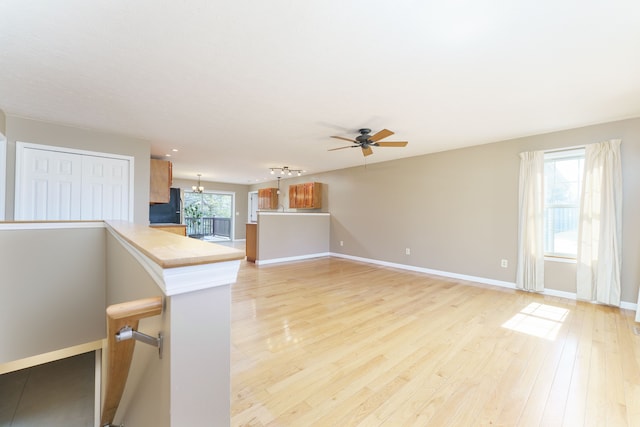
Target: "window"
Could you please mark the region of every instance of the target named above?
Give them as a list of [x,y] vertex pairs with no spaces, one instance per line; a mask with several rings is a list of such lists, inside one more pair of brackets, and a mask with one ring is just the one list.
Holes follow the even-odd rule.
[[206,240],[231,240],[232,236],[234,193],[213,192],[197,193],[184,191],[184,217],[187,228],[187,233],[190,237],[194,237]]
[[577,258],[577,243],[580,202],[584,161],[584,148],[557,152],[545,153],[544,164],[544,242],[545,256],[572,258]]

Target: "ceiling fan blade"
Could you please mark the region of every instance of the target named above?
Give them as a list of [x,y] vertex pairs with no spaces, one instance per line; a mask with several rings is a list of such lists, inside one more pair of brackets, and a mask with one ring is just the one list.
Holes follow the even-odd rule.
[[387,142],[379,142],[375,144],[376,146],[385,147],[403,147],[407,145],[409,143],[406,141],[397,141],[393,142],[389,141]]
[[372,151],[371,147],[363,147],[362,150],[364,156],[368,156],[372,154],[373,154],[373,149]]
[[357,145],[354,145],[350,146],[346,146],[330,149],[327,151],[332,151],[344,149],[349,148],[354,148],[359,146]]
[[343,140],[351,142],[357,142],[356,140],[347,138],[346,137],[336,136],[331,136],[331,138],[334,138]]
[[386,129],[383,129],[375,134],[371,137],[369,139],[370,141],[375,142],[392,135],[395,133],[391,131]]

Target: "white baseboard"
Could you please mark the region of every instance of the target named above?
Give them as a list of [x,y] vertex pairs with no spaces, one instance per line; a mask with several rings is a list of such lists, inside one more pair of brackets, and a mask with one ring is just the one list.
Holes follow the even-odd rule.
[[414,266],[377,260],[337,253],[331,253],[331,256],[365,262],[389,267],[435,275],[480,283],[498,286],[512,289],[516,289],[515,283],[502,281],[474,276],[460,274]]
[[269,264],[285,262],[303,260],[314,258],[331,256],[331,252],[320,253],[310,254],[298,256],[279,258],[270,259],[264,260],[256,260],[255,263],[257,265],[265,265]]
[[[390,262],[367,258],[332,252],[326,252],[292,257],[280,258],[265,260],[256,260],[256,265],[264,265],[292,261],[304,260],[314,258],[329,256],[374,264],[389,267],[411,271],[468,281],[497,286],[510,289],[516,289],[515,283],[486,278],[477,276],[473,276],[426,268]],[[546,289],[540,294],[563,298],[576,301],[578,299],[576,293],[569,292],[551,289]],[[621,301],[620,308],[635,311],[637,311],[638,304],[631,302]]]
[[[512,289],[516,289],[515,283],[480,277],[476,276],[472,276],[455,273],[396,263],[389,262],[331,252],[330,256],[369,263],[411,271],[418,272],[480,283],[492,285]],[[540,294],[553,296],[573,300],[577,300],[577,295],[575,293],[550,289],[546,289]],[[637,303],[622,301],[619,308],[635,311],[637,310]]]

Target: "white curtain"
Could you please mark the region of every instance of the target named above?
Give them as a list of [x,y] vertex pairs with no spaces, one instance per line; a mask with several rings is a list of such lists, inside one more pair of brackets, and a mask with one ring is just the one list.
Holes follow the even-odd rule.
[[518,256],[516,283],[517,288],[529,291],[540,292],[544,290],[544,245],[543,222],[544,200],[543,187],[544,165],[544,152],[540,151],[524,152],[520,154],[519,204]]
[[620,150],[621,140],[613,140],[604,142],[586,145],[585,152],[584,176],[578,239],[577,274],[577,298],[616,306],[620,306],[621,270],[622,183]]

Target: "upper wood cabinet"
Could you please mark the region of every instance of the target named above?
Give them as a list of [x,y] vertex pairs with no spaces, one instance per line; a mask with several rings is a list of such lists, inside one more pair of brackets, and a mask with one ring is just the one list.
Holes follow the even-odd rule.
[[170,189],[172,182],[172,166],[171,162],[163,160],[151,159],[150,176],[150,195],[149,197],[150,203],[169,203],[170,199]]
[[278,188],[263,188],[258,190],[258,209],[277,209],[278,205]]
[[306,183],[289,186],[289,207],[299,209],[316,209],[322,207],[322,184],[317,182],[312,182],[310,183]]

